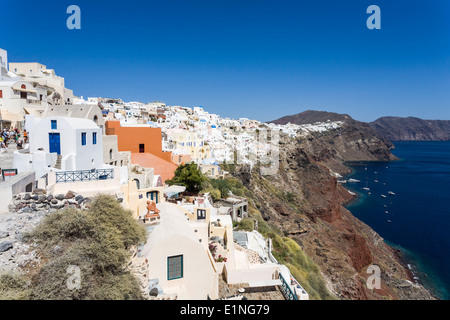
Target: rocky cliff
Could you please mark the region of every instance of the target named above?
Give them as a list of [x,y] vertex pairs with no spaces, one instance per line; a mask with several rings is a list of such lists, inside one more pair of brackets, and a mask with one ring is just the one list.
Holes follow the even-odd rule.
[[[353,200],[355,196],[337,182],[336,173],[343,175],[350,171],[344,164],[345,161],[372,160],[392,160],[396,158],[389,152],[393,145],[374,134],[370,127],[348,118],[343,126],[330,131],[313,133],[305,137],[291,138],[282,135],[280,139],[280,151],[279,170],[275,175],[261,176],[257,167],[250,171],[244,167],[236,167],[234,173],[253,194],[253,202],[268,223],[283,231],[285,235],[295,240],[303,250],[318,266],[331,291],[338,297],[344,299],[428,299],[432,298],[428,291],[418,284],[414,284],[408,270],[401,261],[398,252],[387,245],[376,232],[353,216],[343,205]],[[381,273],[381,289],[369,289],[367,282],[371,274],[367,272],[367,268],[372,265],[379,266]]]
[[370,127],[374,130],[381,136],[387,139],[394,141],[408,140],[409,141],[446,141],[450,140],[450,120],[425,120],[413,117],[408,117],[404,118],[398,117],[382,117],[373,122],[370,123]]

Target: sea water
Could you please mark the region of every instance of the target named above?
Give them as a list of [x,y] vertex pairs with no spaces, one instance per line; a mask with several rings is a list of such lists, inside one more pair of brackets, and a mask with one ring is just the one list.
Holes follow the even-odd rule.
[[[346,179],[353,178],[361,181],[354,183],[346,183],[344,187],[358,194],[357,200],[346,206],[356,217],[367,224],[383,237],[388,244],[400,250],[412,269],[418,281],[439,298],[447,300],[450,298],[450,142],[394,142],[395,148],[392,153],[401,160],[386,162],[362,162],[349,164],[353,171]],[[389,194],[390,190],[396,195]],[[366,190],[361,188],[370,188]]]

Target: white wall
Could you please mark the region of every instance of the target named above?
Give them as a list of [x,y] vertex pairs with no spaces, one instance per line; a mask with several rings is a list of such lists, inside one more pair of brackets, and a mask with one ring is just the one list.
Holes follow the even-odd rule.
[[[66,171],[81,170],[99,169],[104,167],[103,160],[102,134],[101,130],[93,121],[86,119],[51,116],[52,117],[36,118],[32,116],[26,116],[26,127],[29,132],[30,145],[30,153],[36,152],[41,147],[46,153],[50,152],[49,137],[49,133],[60,133],[60,145],[62,158],[61,169]],[[51,129],[51,120],[57,120],[57,129]],[[86,132],[86,145],[82,145],[82,132]],[[93,145],[93,133],[97,133],[97,143]]]
[[22,153],[18,151],[15,151],[13,157],[13,167],[17,169],[19,173],[30,171],[35,171],[36,177],[39,178],[49,172],[51,167],[56,163],[56,154],[52,154],[42,151],[37,151],[34,153]]
[[7,51],[3,49],[0,49],[0,67],[2,67],[8,70],[8,64]]

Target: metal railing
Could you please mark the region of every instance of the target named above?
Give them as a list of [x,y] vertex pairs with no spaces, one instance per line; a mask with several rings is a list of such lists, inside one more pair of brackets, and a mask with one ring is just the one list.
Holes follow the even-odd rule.
[[283,294],[287,300],[299,300],[294,288],[294,292],[284,278],[280,272],[279,274],[279,279],[280,279],[282,283],[281,290]]
[[70,171],[56,172],[56,183],[76,182],[81,181],[103,180],[112,179],[114,178],[113,169],[99,169],[97,170],[92,170]]
[[40,105],[43,103],[39,100],[27,99],[27,103],[30,104]]

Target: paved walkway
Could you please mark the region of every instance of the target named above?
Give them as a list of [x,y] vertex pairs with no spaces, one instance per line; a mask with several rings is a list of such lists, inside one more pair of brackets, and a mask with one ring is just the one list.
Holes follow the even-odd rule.
[[[0,168],[3,169],[12,169],[13,161],[13,155],[15,150],[16,152],[17,148],[17,147],[15,143],[10,143],[7,149],[0,149]],[[3,180],[3,179],[0,174],[0,182],[4,181]]]

